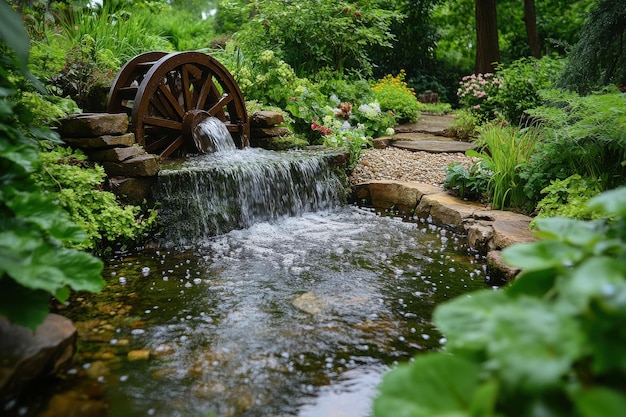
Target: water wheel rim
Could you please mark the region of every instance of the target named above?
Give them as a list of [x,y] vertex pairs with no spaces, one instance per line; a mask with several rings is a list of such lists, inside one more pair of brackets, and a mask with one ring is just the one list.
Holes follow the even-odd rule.
[[136,136],[137,142],[145,147],[148,152],[156,153],[163,157],[168,157],[176,153],[186,153],[186,142],[183,137],[183,120],[187,112],[195,110],[203,110],[225,122],[239,148],[249,145],[249,129],[244,99],[240,89],[232,76],[224,66],[211,56],[198,52],[180,52],[166,55],[157,61],[148,71],[138,89],[131,117],[131,126]]

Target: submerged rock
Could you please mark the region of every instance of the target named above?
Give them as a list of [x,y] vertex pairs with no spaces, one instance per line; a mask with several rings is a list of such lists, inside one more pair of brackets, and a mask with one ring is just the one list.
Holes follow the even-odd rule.
[[327,301],[319,298],[312,292],[306,292],[295,299],[292,303],[295,307],[303,311],[313,315],[321,313],[328,305]]
[[60,315],[50,314],[37,328],[35,332],[20,326],[15,325],[4,318],[0,318],[0,399],[6,399],[16,395],[30,382],[38,378],[54,374],[69,367],[76,349],[77,331],[70,320]]

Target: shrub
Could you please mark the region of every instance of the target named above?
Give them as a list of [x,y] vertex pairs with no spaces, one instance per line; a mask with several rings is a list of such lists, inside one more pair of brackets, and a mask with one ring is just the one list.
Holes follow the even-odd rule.
[[626,95],[617,91],[613,91],[581,97],[574,93],[565,93],[555,90],[541,92],[542,97],[548,104],[528,111],[529,115],[534,118],[542,131],[542,138],[530,160],[520,169],[520,174],[526,182],[526,194],[535,201],[540,200],[540,191],[549,185],[551,180],[564,179],[575,174],[598,181],[602,190],[612,189],[626,183],[626,135],[624,129],[626,117]]
[[500,78],[494,74],[490,73],[474,74],[468,76],[464,76],[459,83],[460,85],[457,92],[461,106],[474,114],[481,123],[490,120],[494,119],[496,115],[494,98],[502,82]]
[[434,321],[447,340],[444,352],[419,354],[412,363],[400,365],[385,376],[374,404],[374,417],[417,416],[495,416],[619,417],[626,408],[623,382],[626,375],[626,333],[623,329],[626,310],[626,188],[603,193],[589,201],[589,208],[601,211],[608,220],[585,221],[561,218],[537,218],[539,242],[512,245],[503,251],[504,260],[524,271],[512,283],[497,291],[490,289],[474,292],[439,305],[434,311]]
[[358,162],[362,154],[363,149],[372,146],[371,137],[366,136],[363,132],[356,129],[350,130],[340,131],[336,133],[332,133],[324,137],[324,146],[335,147],[347,147],[350,153],[349,164],[349,168],[354,168]]
[[486,193],[488,189],[490,179],[492,175],[492,171],[486,167],[487,164],[483,161],[477,161],[468,168],[464,165],[460,163],[454,163],[447,166],[445,170],[446,174],[444,182],[444,188],[457,193],[461,198],[465,198],[476,201],[481,201],[486,198]]
[[499,86],[492,99],[494,107],[510,124],[517,125],[524,124],[525,118],[524,111],[536,107],[542,104],[539,91],[545,89],[551,88],[558,78],[563,68],[564,60],[553,56],[545,56],[540,59],[529,57],[520,59],[508,65],[499,65],[498,77],[501,81]]
[[80,226],[86,234],[88,239],[77,246],[82,249],[95,249],[101,253],[111,242],[128,243],[141,240],[145,232],[155,225],[156,217],[156,211],[149,212],[147,217],[141,216],[141,207],[129,205],[123,207],[117,203],[115,195],[102,189],[103,182],[106,176],[102,167],[97,165],[91,167],[82,151],[73,151],[68,148],[57,147],[52,150],[41,154],[42,168],[34,175],[37,185],[57,199],[60,206],[68,212],[70,219]]
[[471,111],[467,109],[460,109],[455,112],[457,117],[454,120],[448,130],[449,135],[461,140],[469,140],[476,135],[476,129],[480,122],[479,118]]
[[593,197],[601,192],[599,184],[596,180],[582,178],[579,174],[575,174],[563,180],[553,180],[550,185],[541,191],[545,196],[537,205],[538,212],[537,217],[548,217],[561,216],[583,220],[588,220],[600,218],[600,213],[596,210],[589,208],[586,203]]
[[416,121],[420,115],[419,106],[415,93],[405,82],[405,71],[401,69],[397,76],[387,75],[380,80],[372,84],[372,89],[374,92],[374,97],[380,105],[382,111],[392,111],[398,123],[408,121]]

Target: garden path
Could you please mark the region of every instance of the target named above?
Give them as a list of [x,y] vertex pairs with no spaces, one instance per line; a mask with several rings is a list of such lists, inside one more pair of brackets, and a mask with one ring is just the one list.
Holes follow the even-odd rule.
[[454,138],[449,136],[449,129],[455,119],[455,115],[444,115],[422,114],[418,122],[401,125],[395,128],[395,132],[389,145],[394,147],[411,151],[421,151],[433,153],[452,153],[456,152],[463,153],[475,147],[472,143],[459,141]]

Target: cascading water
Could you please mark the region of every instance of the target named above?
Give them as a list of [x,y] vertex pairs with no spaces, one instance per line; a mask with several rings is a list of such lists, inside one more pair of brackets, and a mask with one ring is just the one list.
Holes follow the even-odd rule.
[[169,166],[165,164],[159,175],[158,187],[155,194],[162,207],[161,215],[162,223],[165,227],[165,236],[168,242],[184,245],[203,237],[218,235],[236,229],[248,227],[257,222],[273,220],[283,216],[295,216],[305,212],[329,209],[341,203],[343,187],[331,165],[329,155],[318,152],[295,151],[281,154],[260,149],[237,150],[228,131],[218,119],[208,118],[199,124],[196,130],[204,144],[209,144],[206,149],[215,149],[214,153],[194,158]]

